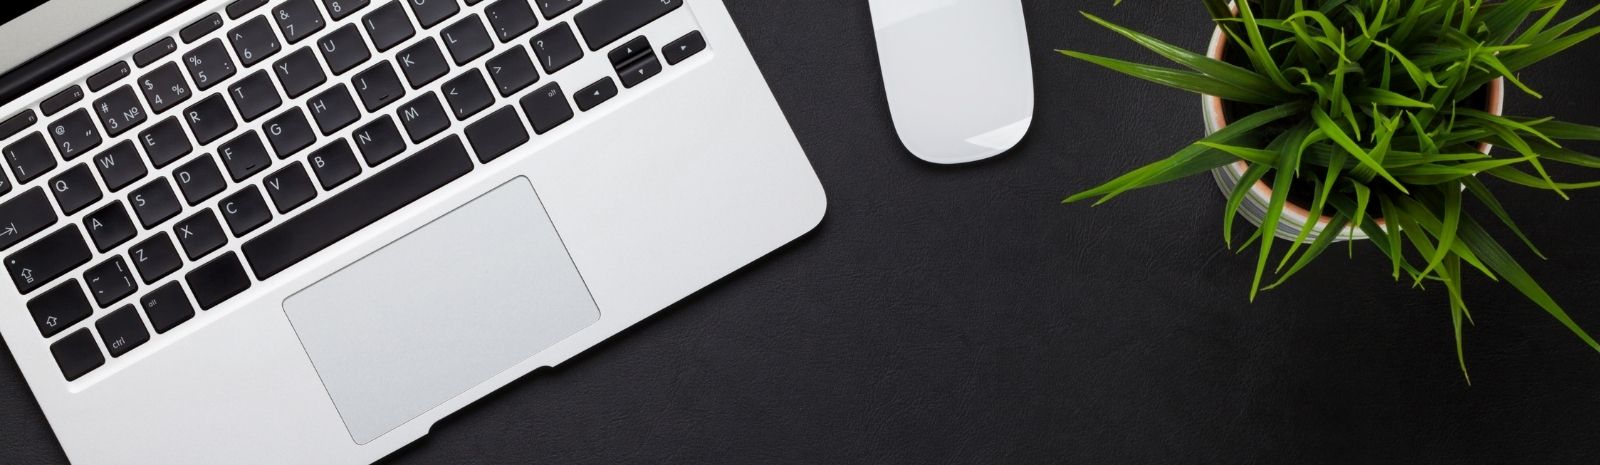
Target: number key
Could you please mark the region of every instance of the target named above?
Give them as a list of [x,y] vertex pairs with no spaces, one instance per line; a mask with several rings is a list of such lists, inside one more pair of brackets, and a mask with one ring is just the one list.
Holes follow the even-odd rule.
[[243,65],[250,66],[277,53],[281,47],[276,36],[266,18],[258,16],[229,32],[229,38]]
[[159,113],[190,98],[191,92],[178,67],[175,63],[167,63],[145,75],[139,82],[139,86],[154,113]]
[[52,154],[48,143],[42,135],[36,132],[23,138],[4,149],[4,157],[16,178],[17,184],[24,184],[52,170],[57,166],[56,157]]
[[292,44],[322,29],[325,25],[321,13],[311,0],[290,0],[280,5],[274,9],[272,14],[285,38]]
[[368,5],[370,0],[322,0],[324,5],[334,20],[339,20],[363,8]]
[[96,100],[94,106],[103,126],[107,129],[109,136],[114,137],[141,124],[147,119],[147,115],[131,86],[125,85]]
[[233,75],[237,71],[232,61],[220,39],[213,39],[184,55],[184,63],[194,81],[200,90],[206,90],[222,82]]
[[77,156],[100,145],[102,140],[88,111],[80,109],[57,121],[48,128],[63,159],[71,160]]

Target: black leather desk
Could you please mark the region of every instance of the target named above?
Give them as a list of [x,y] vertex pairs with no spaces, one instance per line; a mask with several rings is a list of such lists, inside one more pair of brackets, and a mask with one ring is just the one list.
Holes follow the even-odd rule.
[[[978,165],[939,168],[916,161],[897,144],[883,99],[866,2],[859,0],[728,0],[738,21],[826,187],[832,204],[819,230],[562,367],[522,380],[438,426],[431,436],[389,458],[395,463],[705,464],[1158,463],[1594,463],[1600,440],[1600,356],[1514,291],[1474,278],[1466,296],[1479,325],[1466,331],[1471,387],[1459,375],[1443,290],[1420,293],[1390,279],[1386,260],[1362,244],[1350,260],[1334,251],[1290,285],[1247,304],[1252,258],[1224,251],[1220,230],[1222,197],[1207,177],[1133,194],[1102,207],[1057,204],[1063,196],[1171,152],[1201,133],[1198,98],[1121,77],[1050,53],[1062,46],[1147,60],[1120,38],[1085,21],[1075,11],[1086,9],[1190,47],[1202,47],[1210,30],[1197,1],[1135,0],[1113,10],[1110,0],[1027,0],[1040,104],[1032,133],[1017,151]],[[1581,323],[1599,332],[1600,192],[1575,192],[1572,201],[1494,183],[1515,216],[1553,259],[1545,263],[1521,253],[1531,271]],[[1508,103],[1511,112],[1600,124],[1600,47],[1597,40],[1522,76],[1549,97],[1540,102],[1517,95]],[[0,357],[0,463],[51,463],[65,460],[8,354]]]

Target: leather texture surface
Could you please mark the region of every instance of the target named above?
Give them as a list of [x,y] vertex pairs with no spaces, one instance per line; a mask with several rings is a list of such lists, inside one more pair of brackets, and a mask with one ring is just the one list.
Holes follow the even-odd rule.
[[[557,369],[537,372],[439,424],[429,436],[385,460],[392,463],[637,464],[1455,463],[1593,463],[1600,447],[1600,356],[1513,290],[1474,276],[1465,295],[1478,324],[1465,332],[1472,386],[1458,371],[1443,290],[1416,291],[1389,278],[1387,263],[1369,244],[1331,252],[1288,286],[1247,302],[1253,257],[1225,251],[1221,237],[1222,197],[1208,176],[1131,194],[1101,207],[1058,204],[1063,197],[1176,150],[1202,133],[1198,98],[1112,74],[1052,53],[1066,47],[1148,62],[1153,58],[1076,14],[1084,9],[1196,50],[1211,32],[1197,1],[1135,0],[1113,9],[1110,0],[1026,0],[1039,100],[1032,132],[1017,150],[986,162],[947,168],[919,162],[897,144],[880,84],[867,4],[860,0],[727,0],[730,7],[829,193],[830,211],[818,230]],[[1507,206],[1552,260],[1515,253],[1580,323],[1599,332],[1600,192],[1574,192],[1572,201],[1491,181]],[[1600,124],[1600,42],[1591,42],[1521,76],[1547,96],[1543,101],[1512,94],[1510,112]],[[0,356],[0,463],[54,463],[66,460],[8,354]]]

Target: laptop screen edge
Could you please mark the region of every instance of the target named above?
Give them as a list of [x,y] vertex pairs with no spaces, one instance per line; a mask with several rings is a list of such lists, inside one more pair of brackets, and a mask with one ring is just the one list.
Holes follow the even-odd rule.
[[0,44],[7,44],[0,48],[0,74],[8,73],[19,66],[136,5],[143,0],[50,0],[15,19],[0,25]]

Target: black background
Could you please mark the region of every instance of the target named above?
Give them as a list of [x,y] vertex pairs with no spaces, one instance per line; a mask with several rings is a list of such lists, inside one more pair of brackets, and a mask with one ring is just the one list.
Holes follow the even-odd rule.
[[[866,1],[728,0],[731,10],[828,191],[830,212],[818,230],[557,369],[531,375],[437,425],[431,435],[390,457],[392,463],[729,463],[1594,463],[1600,450],[1600,356],[1512,289],[1475,277],[1465,295],[1478,325],[1466,331],[1470,387],[1457,367],[1443,290],[1419,292],[1389,278],[1387,262],[1367,244],[1330,253],[1290,285],[1247,303],[1253,256],[1228,253],[1221,241],[1222,196],[1207,176],[1139,192],[1098,208],[1059,204],[1060,198],[1176,150],[1202,134],[1198,98],[1102,71],[1050,52],[1064,47],[1148,61],[1127,42],[1077,16],[1082,8],[1194,49],[1202,48],[1211,30],[1197,1],[1135,0],[1115,9],[1106,1],[1026,0],[1039,102],[1032,132],[1017,150],[985,163],[942,168],[917,161],[897,144],[884,101]],[[1578,192],[1571,201],[1490,181],[1551,261],[1516,253],[1579,323],[1600,332],[1598,192]],[[1600,42],[1591,42],[1522,75],[1547,98],[1511,96],[1510,113],[1600,124]],[[0,357],[0,463],[57,462],[65,459],[8,354]]]

